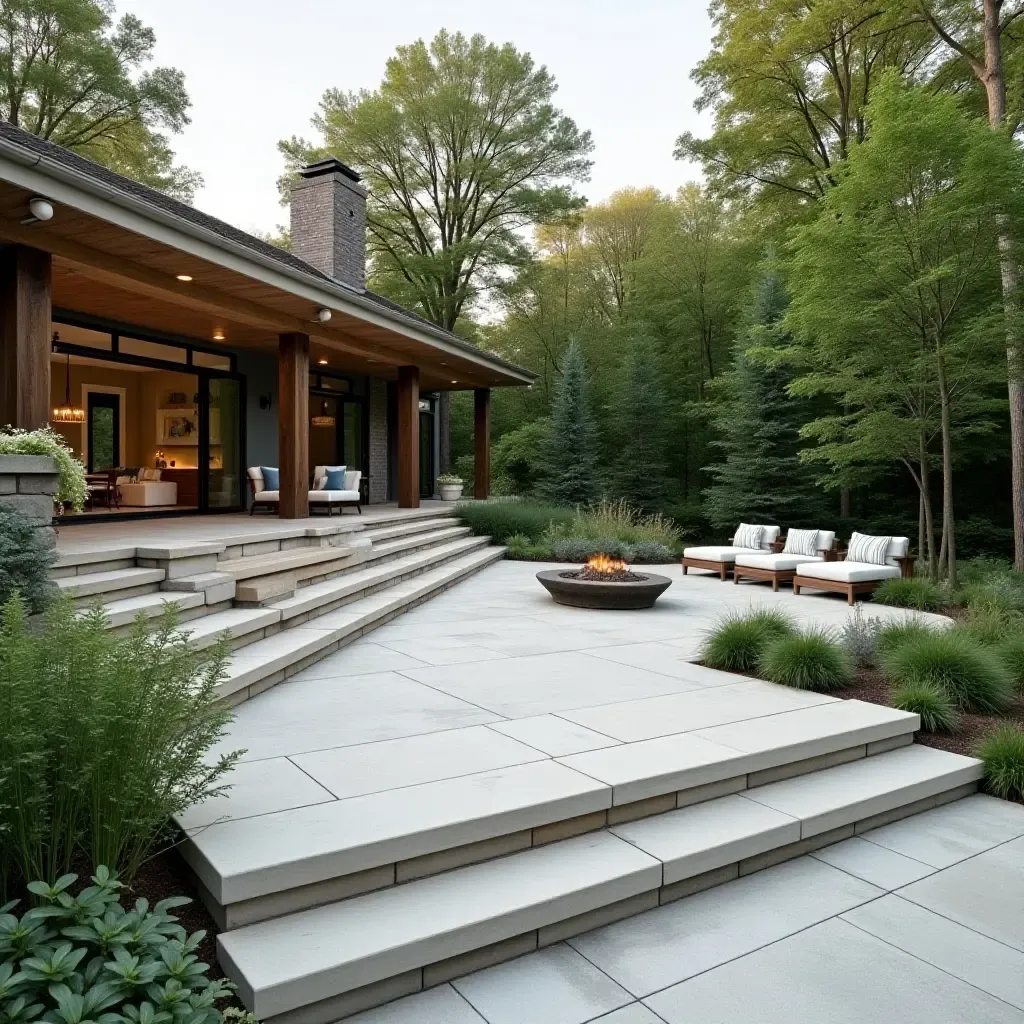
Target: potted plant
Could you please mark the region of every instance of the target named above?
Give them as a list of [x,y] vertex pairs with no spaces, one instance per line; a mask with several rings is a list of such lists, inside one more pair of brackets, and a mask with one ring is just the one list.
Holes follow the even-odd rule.
[[437,477],[437,483],[439,488],[441,499],[445,501],[456,501],[462,496],[463,488],[463,481],[461,477],[453,474],[442,474]]

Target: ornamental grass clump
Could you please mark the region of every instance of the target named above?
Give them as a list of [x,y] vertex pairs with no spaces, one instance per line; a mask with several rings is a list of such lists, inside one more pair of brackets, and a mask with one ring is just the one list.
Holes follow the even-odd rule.
[[826,693],[837,691],[850,685],[854,678],[854,663],[835,632],[826,628],[813,626],[802,632],[774,638],[766,645],[760,660],[760,674],[768,680],[794,688]]
[[1018,726],[1008,724],[999,727],[980,744],[977,753],[983,762],[986,788],[995,795],[1004,799],[1024,802],[1024,730]]
[[1007,635],[995,645],[994,652],[1004,666],[1011,675],[1018,692],[1024,694],[1024,626],[1018,631]]
[[876,637],[876,646],[878,658],[883,659],[890,653],[912,641],[931,637],[938,630],[914,618],[908,617],[900,621],[880,625]]
[[742,673],[752,673],[758,670],[763,653],[770,642],[779,638],[795,635],[796,630],[791,620],[782,613],[767,609],[758,609],[740,613],[727,613],[705,637],[701,651],[703,664],[713,668]]
[[106,867],[98,867],[91,884],[75,896],[70,895],[78,876],[68,873],[51,884],[34,880],[26,886],[37,902],[19,918],[13,913],[19,901],[0,905],[0,1022],[40,1021],[67,1024],[221,1024],[225,1014],[215,1005],[231,996],[234,987],[231,983],[207,978],[208,965],[199,961],[195,952],[206,935],[201,931],[188,936],[171,911],[192,901],[178,896],[160,901],[153,907],[143,898],[126,910],[119,901],[120,881]]
[[33,879],[61,877],[78,860],[108,865],[129,880],[153,849],[172,840],[172,817],[192,804],[223,792],[222,779],[242,752],[207,759],[207,753],[223,736],[231,715],[216,704],[216,687],[223,674],[228,651],[226,640],[202,651],[193,650],[177,625],[173,606],[150,633],[140,618],[125,637],[113,634],[98,607],[81,616],[64,599],[54,604],[39,627],[28,628],[21,599],[13,597],[3,609],[0,646],[0,895]]
[[965,711],[991,714],[1004,711],[1014,698],[1013,677],[994,652],[963,631],[948,629],[935,631],[928,636],[914,638],[885,653],[883,664],[886,674],[897,686],[914,685],[930,685],[944,692],[957,707]]
[[932,684],[911,682],[900,686],[892,693],[892,706],[900,710],[919,714],[923,730],[932,733],[953,733],[959,728],[960,718],[955,705],[947,693]]
[[478,536],[489,536],[496,543],[505,544],[513,535],[524,535],[537,544],[553,523],[569,523],[574,516],[571,509],[528,501],[504,499],[500,500],[464,502],[455,507],[461,520]]
[[920,578],[892,578],[884,580],[872,594],[872,599],[875,603],[923,611],[938,611],[943,605],[943,595],[938,585],[926,579]]

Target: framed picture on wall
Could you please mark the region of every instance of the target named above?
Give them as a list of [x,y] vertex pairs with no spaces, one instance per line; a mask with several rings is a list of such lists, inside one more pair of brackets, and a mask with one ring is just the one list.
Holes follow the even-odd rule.
[[156,443],[161,446],[198,446],[198,414],[196,410],[188,409],[157,409]]

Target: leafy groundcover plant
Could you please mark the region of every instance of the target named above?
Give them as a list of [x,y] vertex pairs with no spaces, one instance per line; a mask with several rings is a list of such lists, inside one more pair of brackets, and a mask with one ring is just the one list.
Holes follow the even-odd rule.
[[48,427],[29,431],[7,426],[0,431],[0,455],[23,455],[46,456],[52,458],[56,464],[59,477],[59,491],[54,497],[55,502],[69,504],[76,511],[83,510],[86,494],[85,467],[75,456],[60,434]]
[[170,911],[191,901],[183,897],[164,899],[151,908],[144,898],[127,911],[119,902],[120,881],[106,867],[98,867],[90,885],[73,897],[70,892],[78,876],[68,873],[51,885],[36,880],[27,887],[39,902],[19,918],[13,913],[18,901],[0,906],[0,1021],[21,1023],[39,1020],[61,1024],[218,1024],[225,1018],[215,1004],[231,996],[231,983],[206,978],[207,967],[194,953],[204,937],[203,931],[188,936]]
[[15,596],[3,607],[0,628],[0,900],[20,893],[31,879],[61,877],[78,861],[107,865],[128,882],[153,849],[173,841],[172,817],[196,802],[223,791],[222,778],[240,756],[239,752],[208,759],[207,751],[221,739],[231,715],[216,703],[216,690],[228,652],[224,642],[199,652],[189,647],[186,634],[178,630],[173,607],[151,633],[146,622],[138,620],[127,636],[113,635],[98,607],[81,616],[64,600],[55,603],[40,626],[27,624],[21,600]]

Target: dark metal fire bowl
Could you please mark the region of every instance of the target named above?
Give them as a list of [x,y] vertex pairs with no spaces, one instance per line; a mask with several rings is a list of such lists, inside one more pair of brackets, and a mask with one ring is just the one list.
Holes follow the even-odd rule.
[[668,577],[652,574],[641,574],[644,578],[638,581],[608,582],[567,578],[562,574],[571,570],[563,569],[538,572],[536,577],[552,596],[556,603],[576,607],[596,609],[632,610],[652,607],[657,599],[672,583]]

